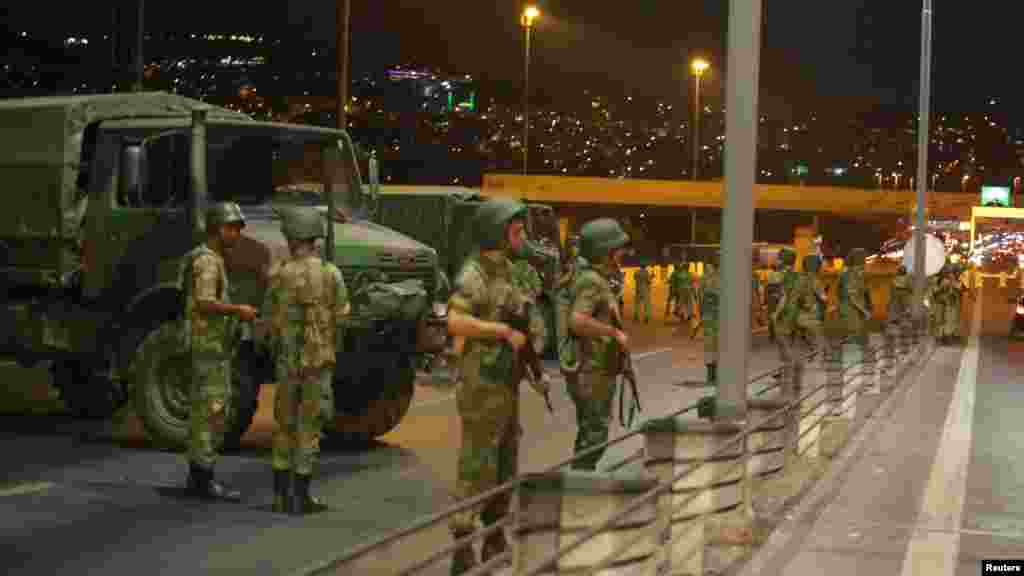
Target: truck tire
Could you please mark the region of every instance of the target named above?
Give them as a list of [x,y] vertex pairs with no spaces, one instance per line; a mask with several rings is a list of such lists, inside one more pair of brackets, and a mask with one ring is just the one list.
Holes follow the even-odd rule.
[[[132,370],[134,378],[135,409],[151,441],[158,447],[169,450],[182,450],[187,448],[189,432],[190,390],[190,359],[188,353],[175,348],[179,327],[176,321],[166,321],[158,324],[143,337],[137,349]],[[236,450],[258,407],[258,386],[247,369],[248,361],[234,362],[236,368],[232,372],[232,416],[225,434],[223,449]]]
[[[346,364],[359,366],[360,373],[336,373],[334,385],[336,416],[333,430],[329,428],[325,430],[332,438],[351,443],[365,443],[385,434],[395,428],[408,412],[414,394],[416,373],[409,359],[385,354],[362,355],[363,362]],[[366,356],[375,357],[377,361],[365,360]]]

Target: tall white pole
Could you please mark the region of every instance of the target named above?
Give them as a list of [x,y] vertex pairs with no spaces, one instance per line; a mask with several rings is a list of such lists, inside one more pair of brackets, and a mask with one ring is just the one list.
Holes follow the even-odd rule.
[[923,0],[920,76],[918,144],[917,189],[916,199],[917,207],[914,240],[914,269],[913,296],[915,315],[921,322],[924,317],[923,297],[926,285],[925,270],[925,246],[924,242],[926,226],[927,192],[928,180],[927,175],[928,161],[931,79],[932,20],[932,0]]
[[754,195],[757,143],[759,80],[759,57],[762,27],[762,0],[731,0],[728,27],[725,180],[725,204],[722,219],[722,265],[723,299],[719,308],[720,331],[718,338],[719,357],[729,360],[719,364],[717,406],[722,418],[745,417],[747,404],[748,359],[750,338],[750,307],[751,297],[750,266],[752,251],[754,216]]

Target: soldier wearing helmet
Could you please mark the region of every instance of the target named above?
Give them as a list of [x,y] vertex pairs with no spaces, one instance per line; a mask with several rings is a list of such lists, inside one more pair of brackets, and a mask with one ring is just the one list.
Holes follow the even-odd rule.
[[[449,303],[448,330],[453,337],[465,339],[461,359],[462,383],[457,392],[457,402],[463,433],[457,470],[456,495],[459,500],[471,498],[503,483],[516,475],[519,437],[518,390],[524,372],[516,357],[530,336],[512,328],[503,320],[510,315],[520,315],[528,303],[527,291],[517,285],[513,275],[512,257],[521,255],[524,250],[527,207],[517,201],[489,200],[479,206],[474,223],[477,250],[465,260],[455,280]],[[456,541],[475,531],[477,518],[487,527],[499,522],[509,511],[509,495],[500,495],[477,507],[470,508],[452,516],[448,527]],[[462,574],[472,569],[477,563],[473,545],[457,548],[453,556],[451,574]],[[508,545],[502,530],[486,536],[482,549],[483,562],[504,552]]]
[[868,340],[867,321],[871,316],[871,307],[870,296],[865,285],[864,272],[866,253],[863,248],[855,248],[849,253],[847,266],[840,275],[838,292],[839,300],[839,316],[845,324],[847,332],[851,337],[853,341],[867,351]]
[[786,287],[778,307],[775,318],[777,341],[782,362],[788,367],[793,360],[792,348],[793,340],[790,336],[796,333],[804,334],[812,348],[817,346],[822,335],[822,322],[820,304],[826,298],[816,285],[817,275],[821,265],[820,257],[814,253],[803,258],[803,271],[796,274],[795,281]]
[[[612,282],[621,266],[630,238],[614,219],[602,218],[585,223],[580,232],[580,268],[572,288],[567,317],[567,323],[573,342],[571,354],[576,360],[569,370],[565,357],[561,358],[568,392],[576,407],[577,431],[574,448],[576,454],[607,441],[616,376],[621,372],[621,354],[628,351],[629,339],[622,329],[622,312]],[[572,467],[594,471],[605,450],[598,450],[575,461]]]
[[699,287],[699,296],[701,320],[700,324],[694,328],[694,335],[697,328],[703,327],[704,347],[704,358],[707,369],[707,378],[706,382],[708,386],[717,386],[718,339],[720,294],[721,290],[721,281],[719,270],[721,251],[715,250],[708,258],[705,264]]
[[179,284],[184,296],[184,335],[191,355],[190,432],[188,446],[189,471],[186,491],[189,495],[207,500],[218,499],[237,501],[241,498],[239,493],[217,482],[213,471],[216,460],[216,447],[221,445],[230,409],[230,366],[235,319],[252,322],[257,314],[256,308],[242,304],[231,304],[224,258],[237,243],[245,223],[240,207],[233,203],[220,203],[210,206],[206,213],[206,241],[191,251],[183,258],[179,273]]
[[317,250],[316,240],[326,236],[326,218],[312,208],[296,207],[282,212],[282,232],[288,243],[290,258],[274,264],[268,273],[268,286],[263,307],[264,316],[267,320],[267,342],[274,357],[277,386],[275,397],[274,415],[277,426],[272,438],[273,511],[307,514],[324,510],[325,506],[310,494],[309,490],[324,425],[334,420],[333,380],[338,346],[337,324],[350,311],[349,294],[340,270],[332,263],[323,261]]
[[673,314],[686,323],[690,323],[693,306],[693,279],[689,271],[688,257],[685,251],[680,255],[678,263],[674,267],[669,279],[669,294],[666,309],[666,322]]

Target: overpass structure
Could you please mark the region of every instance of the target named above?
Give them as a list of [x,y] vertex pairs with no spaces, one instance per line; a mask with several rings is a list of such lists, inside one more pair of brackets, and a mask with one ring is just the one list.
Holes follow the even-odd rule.
[[[485,195],[496,197],[513,197],[535,202],[558,204],[606,204],[717,208],[724,205],[724,183],[720,181],[681,181],[500,174],[484,174],[482,188]],[[910,190],[867,189],[836,187],[782,185],[755,185],[755,204],[757,209],[810,212],[848,216],[907,216],[916,210],[915,192]],[[970,220],[971,208],[977,203],[978,195],[930,191],[928,212],[931,217],[958,218],[963,221]]]

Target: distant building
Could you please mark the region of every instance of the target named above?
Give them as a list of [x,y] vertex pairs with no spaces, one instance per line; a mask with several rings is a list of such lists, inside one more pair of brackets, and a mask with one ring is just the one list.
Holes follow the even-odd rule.
[[374,99],[380,101],[388,111],[403,112],[422,112],[432,114],[443,114],[453,112],[476,112],[477,104],[477,90],[471,76],[446,76],[422,69],[396,67],[384,71],[381,81],[374,82],[375,86],[371,89]]

